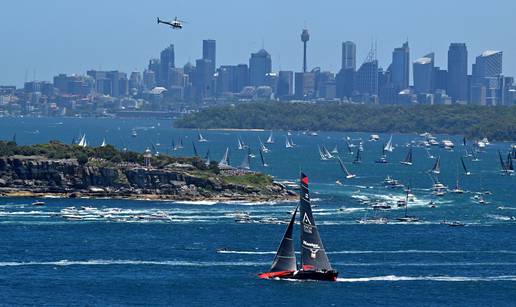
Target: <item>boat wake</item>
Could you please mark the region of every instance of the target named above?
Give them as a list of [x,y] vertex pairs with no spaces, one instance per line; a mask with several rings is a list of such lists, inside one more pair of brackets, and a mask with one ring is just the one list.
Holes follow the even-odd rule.
[[425,281],[448,282],[482,282],[505,281],[516,281],[516,276],[511,275],[507,276],[498,276],[478,277],[456,276],[404,276],[388,275],[386,276],[367,277],[355,278],[337,278],[337,282],[357,283],[358,282],[392,282],[415,281]]

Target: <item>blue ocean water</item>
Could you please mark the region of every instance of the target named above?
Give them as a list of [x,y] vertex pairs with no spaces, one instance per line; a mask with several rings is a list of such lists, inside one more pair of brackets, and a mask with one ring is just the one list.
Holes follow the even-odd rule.
[[[414,166],[408,167],[400,164],[408,149],[405,144],[420,137],[416,135],[394,135],[395,150],[387,156],[390,163],[384,165],[374,164],[388,135],[381,135],[381,142],[369,142],[369,133],[320,133],[316,137],[293,132],[294,149],[285,149],[285,132],[276,131],[276,143],[269,146],[271,152],[265,155],[269,168],[262,167],[258,158],[252,159],[252,169],[269,173],[280,180],[296,181],[301,169],[309,175],[315,218],[331,262],[340,273],[337,283],[316,282],[263,281],[255,275],[268,270],[286,225],[257,223],[237,224],[232,214],[238,211],[248,212],[254,222],[271,217],[287,221],[295,203],[184,203],[144,201],[76,199],[44,199],[46,207],[34,207],[30,198],[0,198],[0,305],[187,305],[336,305],[459,305],[463,306],[514,305],[516,301],[516,223],[515,176],[501,176],[497,151],[507,152],[510,143],[493,143],[479,154],[480,161],[464,160],[473,175],[465,177],[459,167],[459,180],[466,193],[459,195],[450,193],[439,198],[430,193],[432,182],[427,173],[434,163],[423,148],[414,147]],[[117,147],[140,151],[158,142],[160,152],[176,155],[191,155],[198,131],[171,129],[171,122],[150,120],[1,118],[0,123],[0,139],[10,140],[16,132],[16,141],[21,144],[40,143],[55,139],[68,143],[83,133],[91,145],[99,145],[103,139]],[[270,132],[201,131],[209,142],[195,144],[202,155],[209,149],[213,160],[220,159],[228,146],[231,150],[231,163],[238,166],[246,153],[236,149],[239,136],[256,151],[259,137],[265,141]],[[432,147],[429,153],[442,158],[440,181],[454,188],[461,156],[464,152],[461,136],[436,136],[440,139],[450,138],[456,145],[454,152]],[[409,203],[409,214],[419,216],[421,223],[403,224],[394,221],[405,213],[395,202],[404,197],[403,190],[386,189],[382,183],[387,174],[412,187],[416,199]],[[393,209],[378,214],[390,220],[387,225],[361,225],[355,220],[372,215],[363,199],[380,200],[393,204]],[[60,211],[71,206],[95,207],[94,212],[125,217],[120,219],[96,218],[80,221],[65,220]],[[320,161],[317,146],[325,144],[330,151],[337,144],[343,160],[357,178],[346,180],[335,160]],[[363,164],[352,164],[353,155],[348,154],[343,138],[363,139]],[[150,220],[127,217],[166,213],[170,220]],[[455,228],[440,224],[443,219],[461,221],[467,226]],[[185,146],[183,150],[171,152],[171,143],[181,137]],[[481,205],[474,198],[476,192],[490,190],[492,195],[482,195],[487,204]],[[138,137],[131,137],[131,129],[136,129]],[[430,201],[435,201],[435,208],[429,206]]]

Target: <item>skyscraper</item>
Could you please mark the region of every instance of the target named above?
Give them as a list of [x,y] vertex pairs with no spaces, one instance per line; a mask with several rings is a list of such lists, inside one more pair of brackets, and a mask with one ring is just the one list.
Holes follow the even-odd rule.
[[342,64],[341,69],[345,70],[348,69],[352,69],[354,72],[356,69],[356,44],[350,41],[346,42],[342,43]]
[[160,69],[158,77],[159,77],[158,81],[158,85],[163,87],[167,87],[170,82],[169,77],[169,72],[171,68],[175,68],[175,57],[174,46],[172,43],[171,45],[162,51],[160,55]]
[[467,101],[468,97],[468,58],[468,53],[466,44],[462,43],[452,43],[449,48],[448,55],[448,64],[447,87],[447,94],[451,97],[453,102],[462,101]]
[[255,53],[252,53],[249,62],[249,67],[250,85],[255,86],[260,86],[267,85],[266,78],[267,74],[271,73],[272,69],[272,62],[270,54],[266,50],[262,49]]
[[216,41],[211,39],[207,39],[209,40],[203,40],[203,57],[201,57],[205,60],[210,60],[212,64],[212,72],[215,72],[216,66]]
[[[482,54],[476,57],[476,61],[472,67],[471,90],[475,89],[475,92],[472,92],[471,97],[472,103],[495,105],[503,102],[503,95],[502,90],[503,86],[502,69],[502,65],[503,53],[500,51],[489,50],[482,53]],[[477,93],[484,93],[485,100],[484,101],[479,97],[483,97]]]
[[301,36],[301,40],[303,43],[303,66],[303,73],[306,73],[307,71],[307,42],[309,41],[310,37],[307,29],[304,29],[302,32]]
[[391,75],[391,81],[394,89],[399,90],[403,90],[409,88],[410,70],[410,50],[408,42],[406,42],[400,47],[394,49],[392,56],[392,63],[390,67]]
[[425,93],[427,94],[433,92],[433,88],[434,58],[434,53],[425,56],[415,61],[413,65],[414,89],[416,93]]
[[278,81],[277,88],[276,97],[280,99],[287,99],[293,95],[293,86],[294,80],[292,71],[279,71]]

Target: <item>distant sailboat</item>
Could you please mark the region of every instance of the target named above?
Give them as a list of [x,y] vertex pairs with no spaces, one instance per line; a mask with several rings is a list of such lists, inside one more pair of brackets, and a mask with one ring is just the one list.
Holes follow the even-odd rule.
[[409,223],[418,222],[419,220],[417,217],[413,216],[409,216],[408,213],[408,211],[409,195],[411,192],[410,186],[406,191],[406,196],[404,204],[405,210],[404,216],[396,219],[399,221],[405,223]]
[[463,194],[464,192],[464,190],[460,187],[459,180],[459,169],[458,171],[459,166],[457,164],[457,168],[456,183],[455,187],[452,191],[453,193],[458,194]]
[[318,150],[320,157],[321,160],[323,161],[327,161],[328,159],[322,150],[319,144],[318,146]]
[[388,163],[387,158],[385,147],[386,146],[382,146],[382,153],[379,159],[375,161],[375,163],[382,164]]
[[259,150],[260,154],[261,162],[263,167],[268,167],[268,165],[265,161],[264,159],[264,155],[262,149]]
[[183,149],[184,148],[183,143],[182,137],[180,135],[177,148],[179,149]]
[[174,140],[172,140],[172,142],[171,147],[173,151],[176,151],[177,149],[176,145]]
[[289,139],[287,135],[285,138],[286,142],[285,144],[286,148],[293,148],[294,146]]
[[99,146],[102,147],[106,147],[107,146],[106,139],[104,138],[101,145]]
[[462,156],[460,159],[461,159],[461,163],[464,171],[464,174],[467,176],[471,175],[471,171],[470,173],[467,168],[464,160]]
[[394,148],[392,144],[392,140],[393,136],[391,135],[388,142],[387,143],[384,148],[385,150],[389,152],[393,152]]
[[331,152],[333,154],[339,154],[338,145],[337,143],[334,148]]
[[334,157],[328,150],[324,144],[322,148],[323,153],[326,157],[328,159],[333,159]]
[[356,177],[357,176],[353,174],[348,170],[343,162],[340,157],[337,156],[337,158],[339,162],[339,164],[342,170],[345,174],[346,175],[346,179],[351,179]]
[[430,171],[431,172],[435,174],[440,174],[441,170],[440,172],[440,156],[438,156],[436,162],[435,161],[434,165]]
[[501,171],[505,173],[507,176],[509,173],[508,167],[502,157],[502,155],[500,151],[501,150],[498,150],[499,162],[500,160],[501,167]]
[[273,131],[271,131],[269,136],[267,140],[266,141],[267,144],[273,144],[275,143],[273,135]]
[[131,137],[132,136],[133,137],[137,137],[138,134],[137,133],[136,129],[132,129]]
[[514,173],[514,168],[512,158],[510,152],[507,157],[507,161],[506,163],[507,167],[507,171],[510,173]]
[[347,139],[346,143],[348,151],[349,154],[352,155],[354,154],[350,143]]
[[207,142],[207,138],[206,140],[203,135],[201,133],[199,129],[198,130],[198,142]]
[[83,134],[83,135],[79,143],[78,142],[78,146],[83,147],[87,147],[88,145],[86,138],[86,134]]
[[206,154],[204,158],[205,162],[205,165],[208,166],[211,164],[210,151],[209,149],[208,149]]
[[250,168],[250,151],[249,147],[247,153],[244,157],[243,160],[240,165],[241,170],[242,169],[249,170]]
[[193,152],[195,157],[198,157],[199,156],[198,153],[195,143],[192,141]]
[[226,149],[225,153],[223,157],[219,163],[219,167],[226,167],[230,166],[229,155],[229,148],[226,148]]
[[425,150],[427,154],[427,157],[430,159],[435,159],[435,155],[434,157],[430,152],[429,149],[425,147]]
[[248,147],[241,139],[240,137],[237,138],[238,144],[238,149],[241,150],[247,149]]
[[410,147],[408,152],[404,160],[399,163],[406,165],[411,166],[413,165],[413,151],[412,147]]
[[268,153],[269,151],[269,150],[262,141],[259,135],[258,137],[260,145],[260,150],[264,153]]
[[308,185],[308,177],[302,173],[301,176],[301,188],[299,209],[300,213],[300,219],[301,233],[300,238],[301,252],[301,266],[298,270],[293,239],[293,230],[295,223],[297,208],[294,212],[276,254],[269,272],[257,275],[263,279],[269,279],[276,278],[283,279],[314,280],[336,281],[338,272],[333,269],[328,258],[312,213]]
[[360,164],[362,163],[361,154],[361,153],[360,149],[357,149],[355,159],[353,160],[353,164]]

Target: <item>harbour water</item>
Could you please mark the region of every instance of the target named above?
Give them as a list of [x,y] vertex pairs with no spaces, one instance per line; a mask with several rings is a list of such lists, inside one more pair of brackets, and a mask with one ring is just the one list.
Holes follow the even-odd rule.
[[[478,155],[480,160],[464,159],[472,175],[465,176],[459,163],[464,152],[461,136],[437,136],[439,140],[450,139],[456,144],[454,151],[431,147],[430,154],[441,157],[441,182],[452,189],[458,176],[464,194],[449,193],[439,198],[431,193],[432,182],[427,173],[434,163],[423,148],[414,147],[414,166],[400,165],[408,150],[407,143],[420,137],[416,135],[394,135],[395,150],[387,156],[388,164],[374,164],[390,135],[382,135],[379,142],[368,141],[370,133],[319,133],[318,137],[292,131],[295,148],[285,149],[285,131],[274,131],[275,144],[267,144],[271,152],[264,155],[269,168],[260,165],[258,152],[258,135],[264,141],[269,137],[269,131],[201,131],[209,142],[195,143],[201,156],[209,149],[213,160],[220,160],[227,146],[231,148],[231,164],[238,166],[247,152],[237,150],[237,137],[250,145],[257,158],[251,159],[251,169],[270,173],[278,180],[296,181],[301,169],[309,175],[316,222],[333,266],[340,272],[338,282],[297,282],[259,280],[255,274],[268,270],[286,226],[274,221],[287,221],[295,203],[260,203],[166,202],[95,199],[41,199],[47,204],[39,208],[31,205],[37,199],[0,197],[0,305],[191,305],[195,306],[256,305],[451,305],[474,306],[492,305],[509,306],[516,302],[516,204],[515,196],[516,176],[501,176],[497,150],[507,153],[510,143],[492,143]],[[176,155],[193,155],[192,142],[197,140],[197,130],[171,129],[171,121],[94,119],[1,118],[0,139],[10,141],[15,133],[18,144],[30,144],[58,140],[68,143],[84,133],[90,145],[99,146],[103,139],[120,148],[142,151],[153,143],[161,152]],[[418,223],[405,224],[395,221],[406,213],[396,203],[405,197],[403,189],[387,189],[382,182],[388,175],[411,187],[415,200],[409,202],[408,213],[421,219]],[[342,159],[357,178],[346,180],[336,160],[320,161],[317,145],[324,145],[331,151],[337,144]],[[363,140],[363,164],[351,164],[355,156],[347,153],[345,137]],[[62,217],[63,208],[88,206],[92,217],[84,220],[70,220]],[[358,224],[356,220],[374,215],[387,218],[390,223],[379,225]],[[391,204],[391,210],[374,213],[367,208],[375,201]],[[250,223],[235,223],[234,212],[247,212],[250,218]],[[171,142],[178,142],[179,137],[183,139],[184,149],[171,152]],[[451,227],[441,224],[443,220],[463,222],[466,227]],[[489,190],[493,194],[481,194],[487,204],[479,204],[477,192]],[[167,219],[148,219],[163,214]],[[130,136],[133,129],[137,131],[137,137]]]

